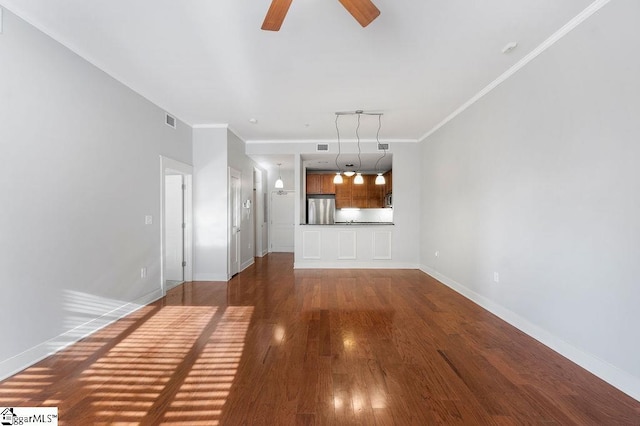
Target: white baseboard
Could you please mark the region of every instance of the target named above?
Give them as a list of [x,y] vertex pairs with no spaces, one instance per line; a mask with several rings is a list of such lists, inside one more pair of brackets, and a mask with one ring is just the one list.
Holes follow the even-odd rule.
[[345,260],[341,261],[332,262],[318,261],[294,261],[294,269],[419,269],[418,265],[411,263],[398,262],[380,261],[352,261]]
[[241,268],[241,272],[248,268],[250,266],[254,264],[255,262],[254,258],[253,257],[248,260],[242,263]]
[[3,380],[29,367],[47,357],[77,342],[103,328],[115,322],[162,297],[162,291],[158,289],[132,302],[125,303],[118,307],[102,315],[44,342],[24,351],[19,354],[0,362],[0,380]]
[[216,281],[227,282],[229,278],[225,275],[213,274],[194,274],[194,281]]
[[640,379],[570,344],[551,333],[506,308],[479,294],[450,278],[425,265],[421,265],[419,269],[500,318],[561,355],[575,363],[640,402]]

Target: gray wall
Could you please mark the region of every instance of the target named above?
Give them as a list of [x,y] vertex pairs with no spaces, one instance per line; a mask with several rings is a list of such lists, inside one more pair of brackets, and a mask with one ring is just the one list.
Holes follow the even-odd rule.
[[[241,173],[241,202],[253,199],[253,191],[254,185],[253,178],[254,168],[260,167],[245,154],[245,142],[231,131],[228,131],[227,139],[228,141],[228,165]],[[241,221],[241,252],[240,256],[242,269],[243,269],[254,263],[255,245],[255,231],[253,222],[255,215],[255,205],[252,205],[250,209],[242,208]],[[257,196],[263,197],[263,190],[261,187]]]
[[198,128],[193,130],[193,153],[194,179],[193,183],[194,213],[194,281],[227,281],[227,205],[227,128]]
[[[640,54],[640,33],[637,29],[640,2],[621,0],[610,3],[501,85],[423,142],[421,252],[421,267],[629,393],[640,399],[640,341],[637,327],[640,322],[640,166]],[[494,272],[499,272],[499,283],[494,282]]]
[[[191,129],[179,121],[175,130],[165,125],[163,111],[5,10],[3,33],[0,37],[0,221],[0,269],[4,303],[0,312],[0,379],[99,326],[106,321],[160,296],[160,154],[187,163],[191,163]],[[153,225],[145,225],[145,215],[153,215]],[[147,267],[147,278],[141,278],[141,267]]]

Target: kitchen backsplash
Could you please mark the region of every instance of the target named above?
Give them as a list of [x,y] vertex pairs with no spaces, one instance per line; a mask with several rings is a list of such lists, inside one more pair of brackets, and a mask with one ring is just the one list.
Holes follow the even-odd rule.
[[369,208],[365,209],[336,209],[335,220],[337,222],[383,222],[388,223],[393,222],[393,208]]

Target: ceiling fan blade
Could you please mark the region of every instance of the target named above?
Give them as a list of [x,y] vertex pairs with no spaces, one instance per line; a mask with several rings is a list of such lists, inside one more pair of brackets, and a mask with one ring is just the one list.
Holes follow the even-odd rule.
[[279,31],[280,28],[287,14],[289,8],[291,4],[292,0],[273,0],[263,22],[261,29],[269,31]]
[[379,9],[369,0],[339,0],[340,2],[359,23],[364,28],[380,15]]

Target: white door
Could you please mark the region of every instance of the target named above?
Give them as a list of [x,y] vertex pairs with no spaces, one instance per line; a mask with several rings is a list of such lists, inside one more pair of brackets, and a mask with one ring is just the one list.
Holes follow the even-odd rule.
[[180,174],[165,175],[165,207],[164,216],[165,238],[165,278],[168,288],[184,280],[184,191],[183,176]]
[[230,277],[240,272],[241,226],[241,174],[237,171],[229,168],[229,214],[230,234],[229,255],[229,275]]
[[294,252],[294,228],[295,206],[295,193],[292,191],[274,191],[271,195],[270,233],[271,241],[270,252]]

